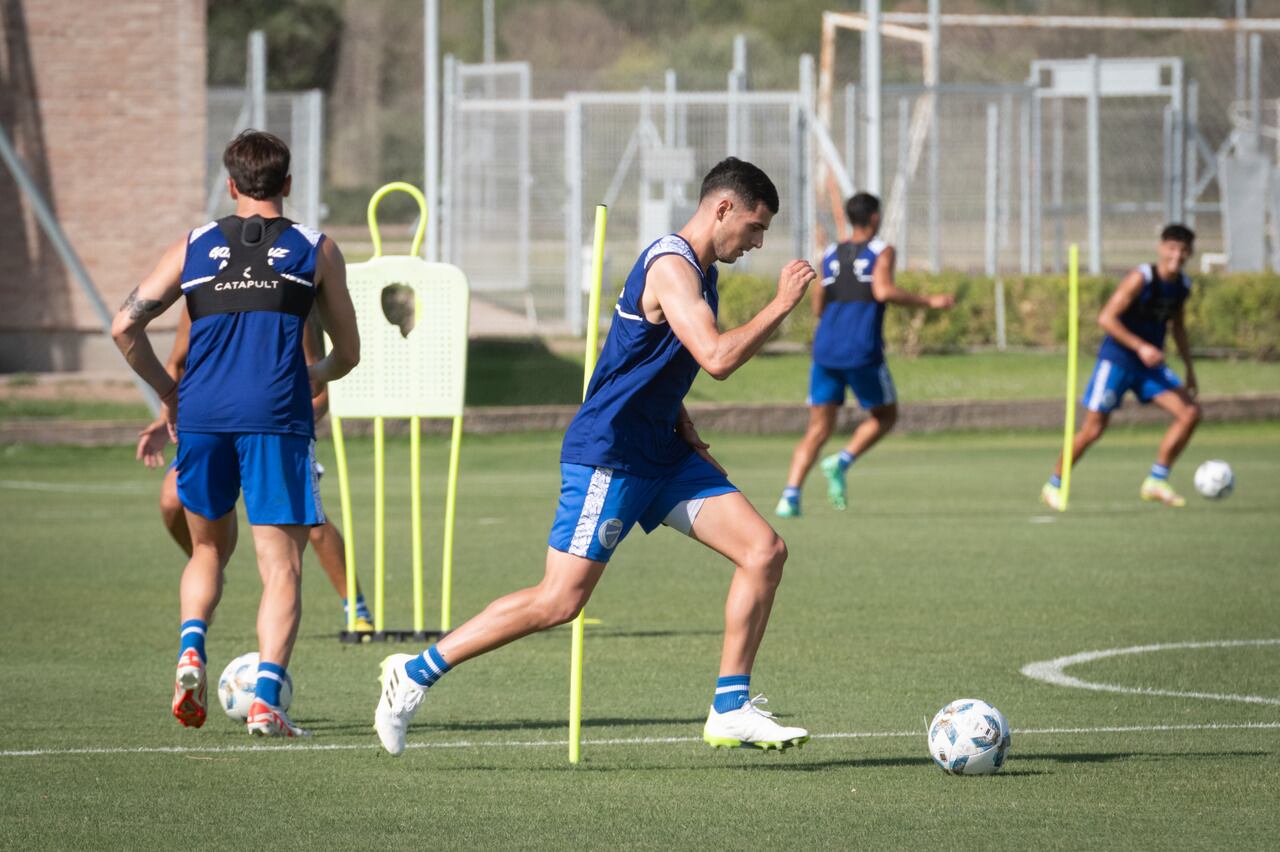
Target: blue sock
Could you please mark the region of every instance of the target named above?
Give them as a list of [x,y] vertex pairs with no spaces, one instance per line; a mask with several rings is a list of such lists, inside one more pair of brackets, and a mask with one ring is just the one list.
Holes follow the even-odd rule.
[[[373,621],[363,594],[358,592],[356,598],[356,616],[367,621]],[[343,613],[345,618],[349,610],[350,600],[343,600]]]
[[843,450],[839,453],[837,464],[838,469],[843,473],[853,464],[856,459],[856,455],[847,451]]
[[423,687],[430,687],[452,668],[443,658],[435,644],[421,654],[406,663],[406,671],[410,678]]
[[1158,480],[1167,480],[1169,473],[1169,467],[1158,463],[1152,465],[1150,472],[1150,476]]
[[197,618],[182,622],[180,629],[180,656],[189,648],[195,648],[202,662],[206,662],[205,641],[207,630],[207,623]]
[[255,690],[255,697],[264,701],[274,707],[280,707],[280,694],[285,675],[285,668],[274,663],[260,662],[258,668],[258,675]]
[[799,505],[801,494],[801,489],[797,486],[792,486],[788,485],[784,490],[782,494],[783,499],[795,505]]
[[1060,488],[1062,483],[1061,476],[1057,474],[1054,474],[1049,477],[1048,484],[1055,488]]
[[749,701],[749,689],[750,675],[745,674],[721,677],[717,679],[714,701],[714,708],[717,713],[724,713],[734,711]]

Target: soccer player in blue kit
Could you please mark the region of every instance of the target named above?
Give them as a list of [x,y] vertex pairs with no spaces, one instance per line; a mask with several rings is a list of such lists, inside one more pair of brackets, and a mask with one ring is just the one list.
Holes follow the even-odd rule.
[[717,326],[717,262],[732,262],[762,243],[778,206],[777,191],[763,170],[730,157],[715,166],[703,180],[698,208],[683,228],[652,243],[638,258],[615,305],[613,321],[583,404],[565,434],[561,457],[562,486],[541,583],[498,599],[420,655],[396,654],[385,659],[374,725],[384,748],[393,755],[404,751],[406,729],[431,686],[452,667],[529,634],[571,621],[585,605],[619,543],[637,521],[647,533],[665,523],[728,558],[735,566],[725,606],[725,632],[714,698],[704,729],[704,739],[713,746],[782,749],[808,741],[805,729],[780,725],[749,692],[749,679],[787,556],[786,544],[729,480],[698,435],[682,402],[700,368],[723,380],[755,354],[804,295],[816,273],[806,261],[796,259],[782,269],[774,299],[745,325],[721,333]]
[[798,517],[801,513],[801,488],[822,447],[832,433],[848,387],[869,416],[856,427],[843,450],[822,460],[821,469],[828,483],[828,498],[835,510],[846,509],[846,473],[851,464],[893,428],[898,414],[896,391],[884,357],[883,320],[886,303],[946,310],[954,305],[953,295],[917,295],[897,287],[894,281],[895,249],[877,236],[881,218],[879,198],[867,193],[858,193],[846,200],[845,211],[852,229],[851,239],[828,247],[822,262],[822,286],[811,293],[812,310],[819,319],[814,341],[809,394],[810,418],[807,430],[794,450],[786,486],[774,512],[781,517]]
[[[313,393],[349,372],[359,360],[359,336],[345,277],[345,263],[337,246],[317,231],[283,218],[283,200],[290,188],[288,147],[271,134],[248,130],[228,144],[223,159],[237,213],[191,231],[170,245],[155,269],[132,292],[114,319],[112,334],[131,367],[160,394],[162,413],[177,444],[178,495],[185,509],[193,552],[180,582],[180,647],[171,712],[184,727],[202,727],[207,713],[206,633],[222,591],[223,573],[235,545],[235,505],[242,489],[263,587],[257,622],[260,662],[255,693],[247,718],[248,732],[260,736],[303,736],[278,703],[299,623],[302,557],[310,528],[325,521],[314,468]],[[175,382],[155,354],[144,327],[182,295],[191,318],[189,351],[181,380]],[[308,367],[302,350],[306,319],[314,304],[334,345],[330,354]]]
[[[1086,411],[1082,426],[1073,439],[1073,464],[1104,433],[1112,412],[1121,405],[1125,394],[1131,390],[1142,404],[1153,402],[1172,417],[1157,453],[1156,460],[1139,488],[1140,499],[1180,508],[1187,502],[1167,482],[1171,467],[1185,448],[1200,419],[1202,411],[1194,399],[1198,389],[1184,321],[1184,306],[1190,291],[1190,280],[1182,270],[1194,250],[1194,232],[1182,224],[1170,224],[1163,229],[1158,247],[1158,262],[1140,265],[1128,273],[1099,313],[1098,324],[1107,333],[1099,349],[1096,365],[1082,401]],[[1062,508],[1061,477],[1063,461],[1060,455],[1051,477],[1042,487],[1041,500],[1053,509]],[[1186,386],[1165,362],[1164,342],[1169,329],[1186,368]]]

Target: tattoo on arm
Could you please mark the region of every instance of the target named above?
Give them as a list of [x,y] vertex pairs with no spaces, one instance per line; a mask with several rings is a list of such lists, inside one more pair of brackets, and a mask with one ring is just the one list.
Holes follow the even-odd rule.
[[137,286],[126,299],[121,308],[120,312],[127,312],[130,320],[137,320],[153,315],[161,308],[163,303],[159,300],[139,299]]

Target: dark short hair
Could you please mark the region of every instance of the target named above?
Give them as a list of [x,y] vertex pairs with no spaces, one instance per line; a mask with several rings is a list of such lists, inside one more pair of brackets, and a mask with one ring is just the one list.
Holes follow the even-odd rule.
[[771,213],[776,214],[779,208],[779,199],[776,187],[764,171],[752,164],[734,157],[728,157],[715,165],[703,179],[700,194],[700,200],[717,190],[726,189],[734,193],[751,211],[759,204],[764,203]]
[[872,216],[880,212],[880,202],[877,196],[864,192],[859,192],[850,197],[845,204],[846,215],[851,225],[860,227],[870,225]]
[[1161,232],[1160,239],[1162,242],[1167,241],[1173,241],[1182,243],[1189,249],[1194,249],[1195,232],[1188,227],[1179,223],[1173,223],[1165,226]]
[[290,169],[290,152],[286,144],[278,137],[270,133],[250,129],[242,132],[226,146],[223,156],[223,164],[239,192],[256,200],[266,200],[281,195]]

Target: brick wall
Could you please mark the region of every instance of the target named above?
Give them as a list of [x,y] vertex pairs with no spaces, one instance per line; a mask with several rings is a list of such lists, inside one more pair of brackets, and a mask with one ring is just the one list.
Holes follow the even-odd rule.
[[[0,119],[112,312],[170,244],[201,219],[204,203],[206,41],[204,0],[0,0]],[[125,369],[100,331],[99,319],[44,236],[7,170],[0,167],[0,274],[0,372],[39,369]]]

